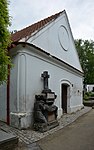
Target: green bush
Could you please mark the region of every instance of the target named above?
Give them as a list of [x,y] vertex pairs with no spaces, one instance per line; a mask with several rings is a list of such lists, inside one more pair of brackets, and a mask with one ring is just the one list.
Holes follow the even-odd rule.
[[92,92],[91,95],[91,97],[94,97],[94,92]]
[[92,96],[92,92],[85,92],[83,97],[84,97],[85,102],[86,101],[90,99],[89,98]]

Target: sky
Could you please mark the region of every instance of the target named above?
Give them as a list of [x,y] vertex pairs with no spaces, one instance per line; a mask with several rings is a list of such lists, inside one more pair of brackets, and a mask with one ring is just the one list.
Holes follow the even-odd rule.
[[16,30],[20,30],[32,24],[45,18],[61,11],[66,10],[71,28],[74,39],[81,39],[79,38],[86,40],[94,40],[94,0],[9,0],[9,14],[11,17],[11,27],[8,29],[11,31]]

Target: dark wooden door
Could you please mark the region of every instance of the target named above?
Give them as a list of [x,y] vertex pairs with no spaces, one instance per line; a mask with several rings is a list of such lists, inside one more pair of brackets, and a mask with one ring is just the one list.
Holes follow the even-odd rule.
[[62,84],[62,91],[61,94],[62,92],[61,98],[62,96],[62,108],[64,113],[67,113],[67,85]]

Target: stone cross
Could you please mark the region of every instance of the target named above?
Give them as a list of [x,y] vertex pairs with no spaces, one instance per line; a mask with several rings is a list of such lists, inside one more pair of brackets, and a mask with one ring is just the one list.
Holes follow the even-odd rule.
[[44,83],[44,90],[48,90],[48,79],[50,76],[48,73],[48,71],[44,71],[42,75],[41,73],[41,77],[43,77]]

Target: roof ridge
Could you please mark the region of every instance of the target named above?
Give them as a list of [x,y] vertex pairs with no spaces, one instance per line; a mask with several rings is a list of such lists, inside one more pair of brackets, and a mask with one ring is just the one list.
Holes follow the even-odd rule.
[[41,20],[26,27],[20,30],[13,34],[12,35],[12,40],[13,42],[17,42],[17,41],[21,40],[21,39],[31,35],[33,33],[37,30],[41,29],[43,27],[48,23],[52,21],[54,18],[54,20],[58,18],[57,17],[65,11],[65,10],[61,11],[60,12],[50,16]]

